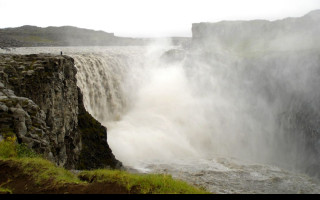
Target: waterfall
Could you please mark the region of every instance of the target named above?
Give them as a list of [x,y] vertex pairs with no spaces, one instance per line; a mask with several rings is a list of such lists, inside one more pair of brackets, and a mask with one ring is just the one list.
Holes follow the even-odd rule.
[[[108,128],[109,143],[117,157],[127,165],[137,165],[140,161],[171,160],[182,158],[211,158],[217,155],[221,155],[259,162],[275,164],[286,168],[306,170],[318,162],[317,154],[318,148],[308,148],[309,143],[316,143],[317,139],[311,139],[318,129],[316,122],[319,118],[317,108],[318,104],[315,100],[319,95],[316,88],[320,81],[316,74],[318,73],[317,54],[312,52],[287,53],[264,55],[257,55],[250,58],[245,58],[224,53],[218,54],[210,58],[209,63],[195,54],[177,62],[169,62],[165,59],[161,59],[168,48],[157,48],[153,47],[141,49],[137,51],[117,51],[104,53],[76,54],[72,55],[78,69],[78,84],[84,94],[84,101],[87,108],[94,116]],[[300,119],[304,117],[311,119]]]
[[[320,59],[318,51],[308,50],[303,51],[258,53],[245,56],[234,55],[229,52],[216,52],[209,55],[191,51],[182,56],[181,51],[169,50],[173,47],[163,46],[152,46],[148,47],[116,47],[64,48],[63,52],[73,57],[78,71],[77,75],[78,85],[83,92],[85,106],[89,112],[108,128],[108,142],[114,154],[123,164],[145,172],[169,173],[176,177],[207,188],[212,192],[231,193],[319,193],[320,185],[302,173],[306,172],[312,177],[319,176],[320,140],[319,136],[320,106],[319,100],[320,92],[318,88],[320,83]],[[14,50],[20,53],[53,52],[60,52],[60,48],[21,48]],[[178,56],[173,56],[177,52]]]
[[134,63],[139,63],[139,56],[136,56],[137,52],[127,51],[114,51],[116,52],[101,53],[103,52],[76,54],[72,55],[75,60],[75,64],[78,70],[77,78],[78,84],[82,91],[84,96],[84,102],[87,110],[101,122],[114,121],[119,120],[128,105],[128,95],[124,94],[124,83],[132,68]]
[[121,85],[123,78],[124,71],[126,70],[127,64],[124,59],[120,60],[116,57],[97,55],[74,55],[79,72],[77,77],[80,89],[81,88],[84,95],[84,102],[88,111],[101,121],[109,120],[113,120],[119,116],[125,106],[125,100],[122,96]]
[[87,110],[108,128],[108,141],[113,151],[122,162],[131,165],[141,160],[156,159],[165,160],[180,157],[196,156],[199,152],[193,147],[192,140],[196,139],[197,124],[192,124],[193,113],[196,112],[197,106],[195,101],[182,64],[168,65],[164,63],[159,59],[162,55],[169,47],[144,48],[134,54],[130,51],[108,52],[108,54],[99,53],[91,54],[73,54],[78,72],[77,76],[78,84],[84,95],[84,100]]

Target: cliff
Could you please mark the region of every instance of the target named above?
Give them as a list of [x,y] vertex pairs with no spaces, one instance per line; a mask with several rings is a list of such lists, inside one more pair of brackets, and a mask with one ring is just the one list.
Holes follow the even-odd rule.
[[65,56],[55,56],[46,54],[32,55],[11,55],[5,54],[0,56],[0,136],[5,137],[15,134],[20,143],[25,143],[32,148],[54,162],[58,165],[68,168],[85,169],[100,168],[108,166],[113,168],[121,166],[121,163],[116,160],[107,144],[106,129],[89,114],[84,108],[81,92],[77,86],[76,74],[77,72],[72,58]]
[[315,49],[315,48],[319,49],[320,39],[318,36],[320,35],[320,10],[316,10],[300,18],[287,18],[282,20],[272,21],[261,20],[245,21],[223,21],[216,23],[196,23],[192,25],[193,41],[193,47],[204,47],[207,49],[211,49],[240,52],[242,53],[247,52],[274,51],[289,51],[296,50]]

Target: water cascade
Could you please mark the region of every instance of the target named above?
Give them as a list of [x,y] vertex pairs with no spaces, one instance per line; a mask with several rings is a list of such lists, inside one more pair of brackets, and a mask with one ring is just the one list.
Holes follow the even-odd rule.
[[[78,84],[84,95],[84,103],[89,112],[108,128],[108,142],[115,156],[126,165],[143,172],[152,172],[169,173],[176,177],[205,187],[212,192],[229,193],[320,193],[320,184],[312,177],[317,177],[319,162],[319,139],[317,134],[319,123],[319,95],[318,86],[320,82],[319,54],[315,51],[307,51],[260,54],[252,54],[246,57],[226,52],[220,52],[207,56],[198,52],[186,52],[178,59],[166,59],[171,46],[162,46],[157,45],[146,47],[115,47],[86,49],[74,48],[63,49],[66,53],[74,58],[78,72],[77,76]],[[56,50],[41,48],[41,52],[51,52]],[[34,49],[23,49],[28,52],[35,52]]]

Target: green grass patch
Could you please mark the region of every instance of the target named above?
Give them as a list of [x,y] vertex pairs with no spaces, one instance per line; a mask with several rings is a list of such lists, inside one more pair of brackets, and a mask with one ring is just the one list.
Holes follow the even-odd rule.
[[4,140],[0,141],[0,157],[5,159],[8,158],[17,157],[17,152],[16,150],[15,139],[16,141],[15,137],[9,137]]
[[17,157],[20,158],[33,158],[42,157],[34,151],[35,150],[30,149],[27,145],[23,143],[24,144],[17,144],[16,147]]
[[102,170],[84,171],[79,174],[79,177],[83,180],[91,181],[115,183],[128,189],[128,191],[135,192],[143,194],[209,194],[205,190],[198,188],[192,186],[184,182],[179,180],[175,180],[169,175],[144,174],[131,174],[127,172],[123,171],[115,170],[106,170],[100,169]]
[[0,194],[12,194],[12,190],[8,188],[2,186],[4,185],[11,181],[10,178],[8,181],[1,184],[0,185]]
[[0,187],[0,194],[12,194],[12,190],[8,189],[9,188]]
[[[125,188],[132,193],[147,194],[209,194],[205,190],[194,187],[180,180],[175,180],[169,175],[136,174],[131,174],[124,171],[100,169],[102,170],[83,171],[77,176],[62,167],[58,167],[48,160],[42,158],[24,144],[16,144],[16,137],[8,137],[8,138],[0,142],[0,160],[6,161],[11,167],[18,168],[20,173],[32,177],[36,185],[45,185],[49,188],[57,188],[62,187],[66,184],[87,184],[93,182],[110,183],[117,184]],[[10,189],[1,188],[0,193],[10,193]]]
[[8,137],[4,137],[6,138],[2,141],[0,141],[0,158],[5,158],[3,159],[12,158],[32,158],[41,157],[41,156],[31,149],[25,144],[18,144],[16,141],[16,137],[14,136],[10,136]]
[[37,157],[39,158],[15,158],[10,160],[15,162],[14,163],[18,164],[21,169],[22,169],[24,174],[28,175],[32,175],[33,179],[34,179],[36,184],[44,184],[49,180],[50,180],[50,184],[56,186],[62,185],[65,183],[85,184],[83,183],[86,183],[82,181],[72,173],[64,168],[55,166],[53,163],[47,160]]
[[8,162],[22,169],[24,174],[28,175],[32,175],[37,185],[38,184],[43,184],[49,180],[54,184],[52,185],[57,185],[67,183],[74,183],[78,184],[83,182],[81,181],[69,171],[65,169],[60,167],[56,167],[53,163],[43,158],[25,145],[25,144],[16,144],[16,138],[14,137],[10,138],[10,137],[0,142],[0,159],[5,160],[12,161]]

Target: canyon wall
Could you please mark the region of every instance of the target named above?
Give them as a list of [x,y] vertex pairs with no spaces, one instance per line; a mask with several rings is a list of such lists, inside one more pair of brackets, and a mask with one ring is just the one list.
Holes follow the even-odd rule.
[[311,12],[304,16],[299,18],[288,18],[276,21],[257,20],[249,21],[223,21],[216,23],[196,23],[192,25],[193,41],[193,46],[197,46],[200,48],[205,47],[205,49],[210,51],[219,49],[220,50],[236,52],[238,53],[276,51],[287,51],[311,49],[319,49],[320,39],[319,37],[320,31],[319,21],[320,17],[320,10],[316,10]]

